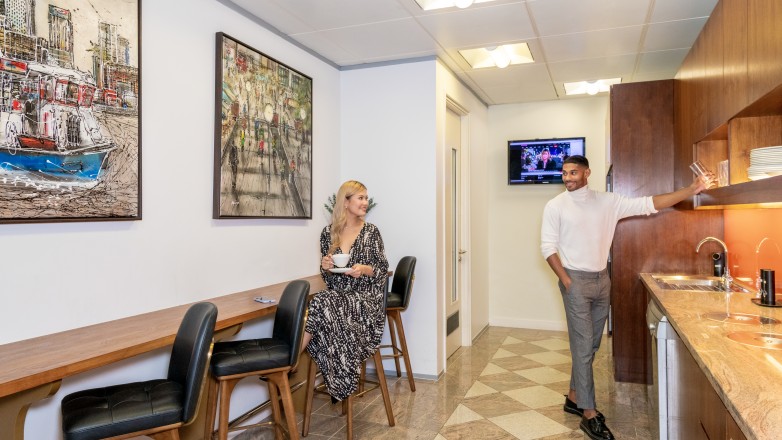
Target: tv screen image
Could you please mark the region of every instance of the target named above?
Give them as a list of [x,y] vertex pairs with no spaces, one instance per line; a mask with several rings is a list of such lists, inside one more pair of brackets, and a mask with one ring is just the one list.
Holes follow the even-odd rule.
[[563,161],[571,155],[585,155],[585,137],[571,137],[569,138],[560,138],[525,140],[514,140],[508,141],[508,184],[559,184],[563,183],[561,174]]

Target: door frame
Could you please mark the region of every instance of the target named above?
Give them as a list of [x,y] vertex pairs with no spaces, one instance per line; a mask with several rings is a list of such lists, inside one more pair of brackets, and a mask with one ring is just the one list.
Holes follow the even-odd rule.
[[[460,239],[461,248],[467,251],[462,257],[459,280],[461,288],[460,327],[462,346],[472,346],[471,323],[471,256],[469,211],[470,213],[470,167],[470,119],[469,112],[450,96],[446,96],[446,111],[450,110],[460,116],[461,138],[459,156],[460,174],[461,178],[459,188],[461,203],[460,218],[456,221],[460,222]],[[447,315],[444,306],[442,320],[442,353],[445,368],[447,369],[447,361],[445,344]],[[450,146],[443,142],[443,154],[450,154]],[[445,232],[445,214],[439,226],[441,231]],[[446,277],[445,261],[439,266],[443,268],[442,279]],[[443,242],[442,256],[445,260],[445,242]],[[442,193],[443,199],[446,195]]]

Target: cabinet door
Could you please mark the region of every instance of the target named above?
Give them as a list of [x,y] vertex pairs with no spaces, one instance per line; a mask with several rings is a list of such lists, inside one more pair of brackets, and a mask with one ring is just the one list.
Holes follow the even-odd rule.
[[742,432],[733,418],[727,411],[725,411],[726,419],[726,440],[747,440],[746,436]]
[[725,418],[726,408],[717,394],[711,384],[698,367],[698,371],[702,378],[699,383],[700,389],[699,394],[701,398],[699,411],[700,413],[699,417],[701,426],[710,440],[718,440],[726,438],[726,433]]
[[748,76],[752,102],[769,92],[782,82],[782,34],[778,30],[779,23],[782,19],[782,3],[778,0],[752,0],[747,2],[748,8]]

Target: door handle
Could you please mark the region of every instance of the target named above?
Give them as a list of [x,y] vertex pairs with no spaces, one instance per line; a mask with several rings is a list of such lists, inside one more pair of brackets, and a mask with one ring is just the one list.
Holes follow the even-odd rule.
[[465,250],[461,250],[461,248],[458,252],[459,255],[463,255],[464,254],[468,252]]

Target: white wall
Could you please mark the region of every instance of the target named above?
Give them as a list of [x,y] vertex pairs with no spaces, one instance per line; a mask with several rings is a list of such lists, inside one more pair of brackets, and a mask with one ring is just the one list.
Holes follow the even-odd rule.
[[[487,135],[487,108],[438,62],[434,60],[345,71],[342,75],[342,180],[354,178],[365,183],[378,205],[367,219],[381,228],[391,268],[403,255],[417,256],[416,279],[410,306],[403,316],[414,374],[418,377],[436,378],[444,369],[443,269],[437,263],[442,260],[441,230],[438,226],[442,220],[443,161],[442,156],[445,134],[446,96],[457,102],[469,112],[468,123],[470,158],[478,192],[485,180],[485,151]],[[480,328],[488,324],[488,287],[486,272],[487,232],[484,228],[473,234],[479,241],[474,266],[483,271],[472,278],[479,291],[473,298],[471,309]],[[485,226],[487,217],[484,208],[476,217],[473,228]],[[482,197],[478,197],[477,207],[486,207]]]
[[[383,238],[390,267],[393,269],[401,257],[411,255],[417,258],[416,279],[410,305],[403,318],[414,375],[435,377],[438,372],[436,345],[437,299],[435,238],[437,231],[436,221],[435,138],[435,60],[365,69],[342,71],[342,106],[340,110],[342,121],[342,180],[355,179],[367,185],[369,193],[378,205],[366,219],[379,227]],[[389,362],[386,369],[394,365]]]
[[[0,241],[4,257],[0,269],[2,304],[0,308],[0,344],[280,282],[317,273],[319,234],[326,221],[319,207],[340,183],[340,72],[213,0],[143,1],[142,14],[142,77],[143,221],[8,225],[0,225]],[[215,32],[222,31],[314,78],[313,177],[313,220],[212,220],[212,207],[215,58]],[[146,379],[165,375],[166,349],[95,372],[66,379],[56,396],[32,407],[26,425],[26,438],[43,440],[60,438],[59,401],[64,395],[77,389],[135,379]],[[268,326],[260,323],[239,334],[246,337],[269,332]],[[235,414],[244,407],[234,399]]]
[[489,213],[489,244],[490,325],[557,330],[566,330],[565,318],[555,276],[540,254],[540,231],[542,212],[546,202],[565,189],[560,185],[519,185],[511,186],[507,184],[507,140],[578,136],[586,136],[586,154],[592,170],[589,187],[596,190],[605,190],[605,165],[606,125],[605,121],[609,101],[607,96],[512,105],[491,106],[489,110],[489,166],[491,178],[488,185]]

